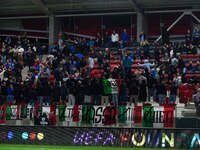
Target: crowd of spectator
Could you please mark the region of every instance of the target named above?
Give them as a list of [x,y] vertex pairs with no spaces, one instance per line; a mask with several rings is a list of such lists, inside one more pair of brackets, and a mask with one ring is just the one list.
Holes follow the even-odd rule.
[[[111,101],[115,106],[135,103],[136,106],[138,102],[154,101],[165,104],[167,95],[169,98],[169,103],[176,103],[176,99],[178,94],[178,88],[180,84],[192,84],[196,87],[199,83],[200,79],[196,74],[200,74],[200,70],[199,57],[188,62],[181,56],[190,54],[195,55],[199,54],[200,48],[198,44],[198,40],[194,42],[192,39],[197,39],[186,36],[186,41],[183,43],[165,43],[162,45],[152,45],[146,40],[146,36],[143,31],[140,36],[141,43],[133,46],[125,28],[120,37],[114,30],[110,37],[107,32],[103,38],[98,32],[96,39],[79,38],[72,41],[65,42],[64,36],[60,33],[58,42],[53,44],[49,48],[49,53],[47,58],[43,58],[44,52],[48,47],[42,44],[38,40],[30,41],[25,35],[13,37],[9,36],[3,41],[0,41],[0,46],[1,58],[0,67],[3,77],[0,86],[0,103],[25,103],[45,105],[56,104],[70,105],[79,104],[108,105]],[[116,92],[107,94],[106,90],[107,86],[104,83],[105,80],[116,83],[117,88]],[[23,79],[22,75],[22,70],[28,66],[27,76]],[[191,73],[195,75],[188,79],[185,75]],[[137,69],[133,68],[134,64],[139,67]]]

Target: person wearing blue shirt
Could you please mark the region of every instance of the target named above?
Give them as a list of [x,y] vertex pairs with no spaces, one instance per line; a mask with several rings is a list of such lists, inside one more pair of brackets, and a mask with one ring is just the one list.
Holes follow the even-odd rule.
[[128,43],[129,37],[129,36],[126,29],[124,29],[122,33],[121,38],[123,46],[124,47],[126,47]]
[[123,57],[123,65],[126,75],[130,69],[131,71],[132,62],[133,62],[131,58],[131,57],[128,56],[128,55],[125,55],[124,59]]
[[151,71],[151,67],[154,67],[156,65],[154,63],[152,64],[147,61],[149,60],[144,60],[144,64],[141,64],[139,63],[137,64],[141,67],[147,68],[149,72]]

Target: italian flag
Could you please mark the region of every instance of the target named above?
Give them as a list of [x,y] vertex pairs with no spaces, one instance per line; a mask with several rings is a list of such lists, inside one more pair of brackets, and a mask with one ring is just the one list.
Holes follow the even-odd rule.
[[104,89],[104,94],[108,95],[111,94],[112,90],[110,82],[108,79],[102,79],[103,91]]
[[109,125],[116,124],[117,116],[118,112],[117,107],[113,106],[107,106],[104,111],[103,113],[104,119],[103,123],[105,124],[103,125]]
[[75,122],[79,122],[80,120],[80,115],[81,111],[79,110],[81,110],[81,106],[77,105],[74,105],[72,113],[72,121]]
[[135,106],[134,109],[134,123],[142,123],[142,106]]
[[44,112],[47,116],[47,119],[48,117],[51,125],[56,125],[56,106],[43,106],[42,109],[42,114],[44,114]]
[[18,105],[7,105],[6,108],[6,120],[15,120],[20,118],[20,106]]
[[32,105],[21,105],[20,108],[20,118],[28,119],[32,119],[33,118],[34,108]]
[[41,115],[46,114],[48,119],[49,119],[51,125],[56,125],[56,107],[54,106],[42,106],[36,105],[34,109],[34,114],[35,122],[36,126],[38,124],[37,120]]
[[62,105],[58,107],[58,111],[59,121],[63,122],[64,120],[65,122],[65,116],[66,106],[62,106]]
[[164,106],[159,106],[155,107],[151,106],[144,106],[143,109],[143,127],[152,127],[156,128],[169,127],[173,127],[174,119],[174,108],[175,107],[166,105]]
[[126,123],[127,119],[127,110],[126,106],[119,106],[118,111],[118,123]]
[[84,124],[93,124],[94,117],[95,111],[94,112],[94,107],[89,105],[82,105],[82,112],[81,123]]

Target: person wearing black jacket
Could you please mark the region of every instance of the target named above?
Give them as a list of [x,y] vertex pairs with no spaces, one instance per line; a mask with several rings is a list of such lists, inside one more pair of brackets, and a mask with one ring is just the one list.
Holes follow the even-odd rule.
[[83,86],[81,81],[79,80],[76,85],[75,90],[75,104],[78,105],[82,105],[84,96]]
[[153,95],[153,100],[156,101],[156,88],[157,82],[156,78],[153,77],[153,74],[151,74],[151,75],[147,82],[148,82],[148,102],[150,102],[151,95],[152,97]]
[[166,99],[167,90],[165,84],[164,86],[164,82],[160,82],[162,83],[158,84],[157,89],[156,89],[159,101],[159,104],[161,104],[165,103]]
[[60,102],[61,94],[61,90],[58,84],[58,82],[56,82],[52,89],[52,94],[53,102],[54,104],[58,104]]
[[135,105],[137,105],[138,99],[138,95],[139,91],[138,86],[139,88],[139,81],[137,80],[135,74],[128,85],[129,93],[129,97],[130,103],[129,104],[131,107],[132,103],[133,101]]
[[75,103],[75,83],[74,76],[71,76],[70,79],[68,79],[66,83],[68,88],[69,95],[68,100],[68,105],[74,105]]
[[84,103],[89,104],[93,103],[92,102],[92,88],[91,79],[87,78],[89,79],[86,79],[86,80],[83,87],[84,95]]
[[173,83],[170,89],[169,103],[174,104],[176,102],[176,98],[178,87]]
[[61,104],[64,104],[65,106],[66,102],[68,95],[68,89],[66,85],[66,82],[63,82],[60,89],[61,91],[60,90],[61,94]]
[[98,80],[97,78],[93,80],[92,85],[92,99],[94,104],[96,105],[100,105],[100,101],[102,90],[101,92],[102,89],[101,84],[99,80],[99,78]]

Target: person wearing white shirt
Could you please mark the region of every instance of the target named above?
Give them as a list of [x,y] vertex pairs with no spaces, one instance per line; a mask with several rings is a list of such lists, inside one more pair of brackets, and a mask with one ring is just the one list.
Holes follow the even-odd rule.
[[111,40],[112,44],[113,47],[117,47],[118,45],[119,40],[119,36],[118,33],[116,33],[113,29],[113,32],[111,36]]
[[89,75],[91,71],[94,67],[94,59],[91,57],[89,57],[88,60],[88,75]]

